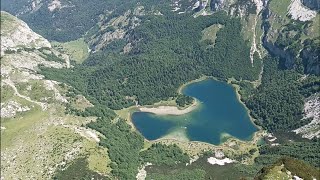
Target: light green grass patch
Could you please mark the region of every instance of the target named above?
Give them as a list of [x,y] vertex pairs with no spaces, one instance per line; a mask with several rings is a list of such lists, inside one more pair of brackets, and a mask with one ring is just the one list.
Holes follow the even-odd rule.
[[112,169],[111,169],[110,165],[111,161],[108,155],[108,152],[106,148],[103,148],[99,146],[94,142],[90,141],[86,141],[85,144],[85,148],[87,149],[88,155],[88,161],[89,169],[106,175],[110,173]]
[[202,37],[201,41],[209,40],[212,44],[212,46],[214,46],[216,38],[217,33],[222,27],[223,29],[223,25],[218,24],[214,24],[206,28],[202,31]]
[[28,81],[30,82],[25,82],[17,83],[17,88],[19,93],[25,96],[27,96],[31,98],[33,100],[39,101],[43,101],[45,98],[47,102],[52,102],[52,101],[54,98],[54,91],[52,90],[48,90],[44,87],[44,83],[41,81],[33,80]]
[[313,38],[320,37],[320,13],[317,13],[316,17],[312,19],[312,25],[310,29],[310,35],[309,33],[310,38]]
[[78,63],[82,63],[89,55],[88,49],[88,45],[85,43],[84,38],[81,38],[76,40],[64,43],[54,42],[52,42],[53,47],[59,50],[60,51],[62,51],[67,54],[71,57],[71,60],[73,60]]
[[274,42],[276,41],[279,34],[279,33],[284,26],[289,23],[290,23],[290,19],[286,17],[282,18],[283,17],[278,17],[274,15],[270,17],[271,30],[270,31],[268,34],[268,40],[272,42],[272,43],[276,43]]
[[15,17],[8,13],[3,11],[1,11],[1,35],[4,35],[11,32],[11,31],[15,30],[15,29],[18,25],[16,17]]
[[130,117],[133,112],[137,111],[137,109],[133,107],[130,108],[129,106],[129,108],[125,108],[120,110],[116,110],[114,111],[118,116],[118,117],[126,120],[130,120],[132,118]]
[[277,14],[283,18],[286,17],[288,10],[288,8],[291,2],[291,0],[271,0],[269,8],[270,6],[271,11]]
[[2,87],[1,85],[1,103],[2,103],[6,102],[14,96],[14,91],[11,87],[7,85],[3,85]]
[[59,157],[64,156],[72,146],[75,142],[82,142],[83,138],[68,128],[63,127],[59,126],[50,126],[48,130],[45,135],[48,137],[47,141],[51,143],[53,147],[50,153],[51,155],[51,157]]
[[[14,138],[15,138],[19,135],[21,135],[27,130],[31,128],[36,123],[42,120],[43,119],[48,118],[48,113],[40,110],[40,108],[36,108],[17,116],[13,118],[5,118],[1,120],[1,126],[7,128],[3,131],[1,131],[1,150],[10,146],[14,143]],[[31,137],[29,133],[29,138],[27,139],[32,139],[32,135]]]
[[[264,178],[267,180],[283,180],[292,179],[292,176],[287,174],[285,169],[282,164],[282,166],[276,166],[270,170],[270,171]],[[284,169],[284,171],[281,170]]]

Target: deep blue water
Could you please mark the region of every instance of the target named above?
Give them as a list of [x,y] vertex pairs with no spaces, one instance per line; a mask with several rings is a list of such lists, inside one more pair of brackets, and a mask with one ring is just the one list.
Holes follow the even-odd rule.
[[194,141],[201,141],[217,145],[225,141],[224,135],[232,136],[241,140],[250,140],[253,134],[257,129],[250,120],[248,113],[243,104],[238,101],[234,88],[229,84],[211,79],[193,83],[185,87],[182,92],[183,94],[191,96],[197,99],[200,103],[199,107],[193,111],[184,115],[176,116],[167,115],[161,116],[143,112],[136,112],[132,114],[132,122],[140,133],[148,140],[155,140],[178,130],[183,131],[189,140]]

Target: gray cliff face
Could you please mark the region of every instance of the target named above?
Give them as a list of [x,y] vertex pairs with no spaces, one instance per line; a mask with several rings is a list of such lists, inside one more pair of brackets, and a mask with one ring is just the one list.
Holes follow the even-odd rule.
[[284,66],[288,69],[293,69],[295,64],[295,59],[294,55],[293,55],[288,51],[284,50],[284,49],[277,46],[271,42],[269,41],[265,41],[264,44],[265,48],[273,55],[278,56],[282,59],[284,60]]
[[302,4],[311,9],[314,10],[320,11],[320,0],[301,0],[302,2]]
[[212,0],[210,6],[211,10],[214,11],[218,11],[222,9],[225,3],[223,2],[226,0]]
[[319,76],[320,74],[320,44],[304,45],[304,46],[301,50],[300,55],[296,56],[286,47],[281,47],[269,41],[265,41],[264,43],[264,47],[273,55],[277,56],[281,58],[283,62],[283,66],[288,69],[293,69],[297,67],[298,65],[297,59],[302,59],[302,61],[304,68],[304,73],[307,74],[313,74]]
[[[285,30],[283,29],[279,30],[272,27],[272,23],[277,17],[269,8],[268,4],[262,14],[264,35],[262,42],[263,42],[263,46],[267,49],[269,53],[275,56],[278,56],[282,61],[281,65],[287,69],[300,69],[303,64],[304,74],[313,74],[319,76],[320,74],[320,43],[318,43],[319,36],[313,39],[302,40],[300,37],[294,40],[296,36],[299,37],[305,31],[309,31],[306,29],[301,30],[297,29]],[[298,45],[294,48],[293,48],[292,44]]]
[[315,43],[312,48],[312,46],[306,46],[301,52],[301,54],[300,54],[303,60],[303,63],[305,67],[305,72],[308,74],[314,74],[318,76],[320,75],[320,44],[316,45]]

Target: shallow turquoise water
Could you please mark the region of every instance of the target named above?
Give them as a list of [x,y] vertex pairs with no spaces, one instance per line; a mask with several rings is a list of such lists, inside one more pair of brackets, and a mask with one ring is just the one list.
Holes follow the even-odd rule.
[[184,115],[174,116],[169,115],[161,116],[143,112],[136,112],[132,114],[132,122],[140,133],[148,140],[154,140],[175,132],[182,132],[190,141],[201,141],[217,145],[225,141],[228,137],[232,136],[241,140],[250,140],[253,134],[257,129],[250,120],[246,108],[238,100],[234,88],[226,83],[210,79],[190,84],[183,89],[183,94],[191,96],[197,99],[200,103],[199,107],[193,111]]

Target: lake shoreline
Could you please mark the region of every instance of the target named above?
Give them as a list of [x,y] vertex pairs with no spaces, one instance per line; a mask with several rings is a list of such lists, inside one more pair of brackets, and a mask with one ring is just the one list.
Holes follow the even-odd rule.
[[[267,132],[260,130],[253,134],[251,140],[245,141],[247,140],[241,140],[237,138],[233,137],[228,138],[226,141],[221,143],[217,145],[201,141],[185,141],[180,139],[174,138],[168,138],[164,137],[154,140],[147,140],[146,138],[146,142],[153,144],[156,143],[160,143],[168,145],[172,145],[175,144],[179,146],[185,152],[191,157],[196,156],[203,154],[203,152],[207,152],[210,151],[215,152],[215,150],[221,150],[226,153],[227,156],[231,154],[241,154],[245,152],[247,152],[247,148],[257,148],[259,140],[265,136],[266,136]],[[236,145],[243,147],[237,151],[231,147],[235,146]],[[250,158],[249,161],[253,161],[255,160]]]
[[154,114],[159,115],[181,115],[186,114],[193,111],[194,110],[198,107],[199,107],[200,102],[199,104],[198,100],[194,100],[194,102],[186,108],[182,109],[180,109],[176,106],[167,106],[149,107],[142,107],[138,108],[140,112],[145,112]]
[[[137,131],[140,133],[136,128],[132,121],[132,114],[136,112],[147,112],[152,113],[156,115],[182,115],[190,112],[197,109],[202,104],[197,99],[189,106],[184,109],[179,108],[174,101],[174,99],[168,99],[170,100],[161,101],[152,105],[138,106],[132,106],[128,108],[123,109],[126,115],[125,118],[135,131]],[[152,140],[147,140],[145,137],[145,141],[148,142],[153,143],[167,141],[183,143],[191,143],[210,144],[210,147],[220,147],[224,144],[231,140],[239,141],[245,143],[252,143],[259,133],[260,134],[262,132],[262,128],[254,123],[255,119],[250,115],[250,111],[247,107],[245,103],[241,100],[241,96],[239,92],[239,86],[231,82],[230,79],[225,79],[225,80],[210,76],[201,76],[200,78],[187,82],[180,86],[177,91],[179,94],[183,94],[183,89],[187,86],[193,83],[200,82],[204,80],[211,79],[218,81],[227,83],[233,87],[237,97],[237,99],[245,108],[250,119],[252,124],[257,128],[257,132],[253,133],[249,140],[241,140],[237,138],[233,137],[227,138],[225,142],[217,145],[203,142],[199,141],[185,141],[181,142],[179,139],[171,137],[163,137],[158,139]]]
[[263,129],[255,123],[256,119],[251,116],[250,109],[246,106],[245,102],[241,100],[240,87],[239,85],[232,83],[232,78],[225,79],[225,81],[220,79],[216,77],[210,76],[206,76],[204,75],[199,78],[194,80],[188,81],[190,82],[185,83],[178,88],[178,92],[179,94],[183,94],[182,91],[185,87],[193,83],[194,83],[202,81],[209,79],[212,79],[217,81],[224,82],[232,86],[233,87],[236,94],[238,100],[245,108],[250,119],[250,120],[255,127],[259,130]]
[[255,125],[255,121],[258,120],[252,117],[250,112],[251,112],[249,108],[246,106],[245,102],[241,100],[240,87],[239,85],[235,84],[234,85],[231,81],[233,80],[228,79],[227,83],[231,85],[234,89],[235,90],[238,101],[243,105],[246,110],[251,122],[252,122],[253,125],[259,130],[263,129],[262,128],[256,124]]

